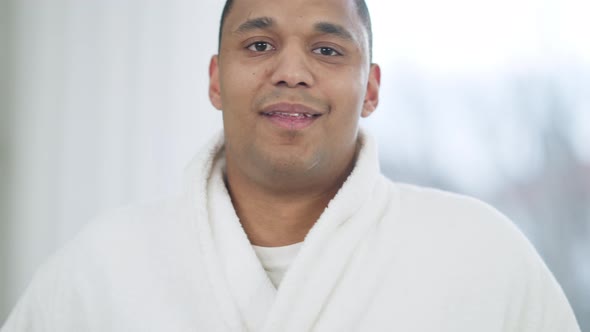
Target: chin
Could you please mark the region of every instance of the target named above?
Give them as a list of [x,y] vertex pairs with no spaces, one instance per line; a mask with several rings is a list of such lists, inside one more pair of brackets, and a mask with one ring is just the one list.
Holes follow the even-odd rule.
[[[266,156],[262,162],[262,164],[269,168],[268,171],[279,175],[290,175],[295,176],[310,172],[319,164],[321,159],[317,153],[309,153],[309,151],[301,152],[303,151],[294,151],[295,149],[292,151],[270,151]],[[293,150],[288,148],[284,150]]]
[[305,173],[310,171],[314,169],[319,163],[319,159],[313,158],[302,158],[302,156],[290,155],[291,156],[273,157],[269,165],[272,165],[272,170],[277,173],[291,174],[294,175]]

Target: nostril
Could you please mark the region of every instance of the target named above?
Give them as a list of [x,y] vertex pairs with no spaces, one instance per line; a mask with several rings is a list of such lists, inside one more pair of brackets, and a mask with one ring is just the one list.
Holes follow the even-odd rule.
[[299,82],[295,84],[291,84],[288,82],[283,80],[276,83],[276,86],[283,86],[292,88],[301,87],[309,87],[309,85],[305,82]]

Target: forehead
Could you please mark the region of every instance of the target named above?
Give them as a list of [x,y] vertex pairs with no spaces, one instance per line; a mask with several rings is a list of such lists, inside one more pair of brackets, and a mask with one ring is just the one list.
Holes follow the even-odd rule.
[[234,0],[233,4],[225,23],[222,29],[226,32],[231,33],[236,31],[240,25],[246,21],[254,18],[263,17],[271,18],[276,27],[284,29],[288,31],[295,31],[309,29],[319,22],[325,22],[337,24],[345,28],[355,35],[361,35],[364,31],[354,0]]

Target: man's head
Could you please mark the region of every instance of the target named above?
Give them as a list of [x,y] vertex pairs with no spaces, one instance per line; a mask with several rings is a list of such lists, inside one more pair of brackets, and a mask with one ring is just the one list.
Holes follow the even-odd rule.
[[[369,59],[372,60],[372,43],[373,45],[372,36],[372,27],[370,15],[368,8],[364,0],[355,0],[355,4],[360,18],[367,32],[368,37],[369,53]],[[221,42],[224,23],[227,16],[232,7],[234,0],[226,0],[222,13],[220,21],[218,36],[218,40],[219,48],[221,47]]]
[[349,171],[354,160],[359,118],[369,116],[377,106],[380,75],[379,66],[370,63],[370,26],[364,3],[356,0],[233,0],[226,5],[221,32],[219,55],[213,57],[210,66],[210,100],[216,108],[223,111],[223,118],[228,176],[238,174],[256,183],[266,182],[267,187],[280,186],[291,191],[299,185],[304,192],[312,183],[319,187]]

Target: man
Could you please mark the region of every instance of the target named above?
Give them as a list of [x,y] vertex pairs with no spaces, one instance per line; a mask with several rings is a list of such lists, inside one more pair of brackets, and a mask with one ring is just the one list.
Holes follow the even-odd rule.
[[92,224],[39,271],[33,282],[2,331],[496,331],[579,331],[573,313],[558,285],[532,247],[507,219],[486,205],[475,200],[443,192],[393,183],[380,175],[374,141],[357,127],[359,118],[369,116],[378,105],[380,69],[371,62],[371,32],[369,15],[363,0],[236,0],[226,3],[221,24],[219,54],[210,61],[210,97],[214,106],[223,112],[224,134],[212,142],[188,169],[187,191],[181,198],[153,206],[126,209]]

